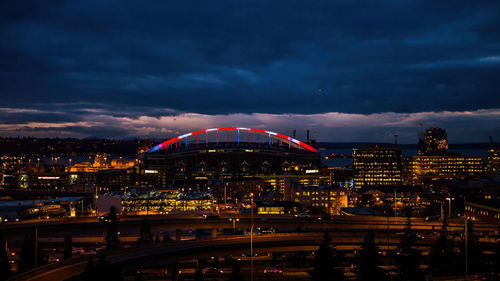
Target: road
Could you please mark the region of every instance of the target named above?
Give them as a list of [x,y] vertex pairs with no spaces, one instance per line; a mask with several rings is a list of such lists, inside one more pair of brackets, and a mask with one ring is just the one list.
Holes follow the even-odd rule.
[[[313,218],[307,219],[297,219],[292,217],[272,216],[256,216],[254,222],[256,228],[268,229],[273,228],[283,232],[292,232],[298,229],[315,231],[325,229],[338,232],[347,231],[362,231],[370,228],[379,231],[400,231],[406,227],[407,219],[402,217],[354,216],[337,216],[328,221]],[[11,222],[0,224],[0,231],[4,231],[7,241],[11,242],[22,241],[26,233],[37,226],[40,238],[61,238],[65,235],[71,235],[76,239],[80,237],[102,237],[107,229],[106,224],[94,218],[66,218],[59,219],[36,221]],[[233,229],[233,224],[229,216],[210,219],[205,219],[198,217],[192,217],[164,215],[165,216],[150,216],[148,218],[155,233],[179,230],[200,229]],[[137,216],[135,217],[122,217],[118,224],[121,236],[138,236],[141,223],[144,217]],[[411,218],[411,225],[414,230],[427,231],[440,230],[441,222],[428,222],[420,218]],[[499,226],[494,224],[477,223],[474,228],[477,230],[490,232],[497,231]],[[249,229],[252,221],[247,217],[238,216],[239,220],[234,227],[241,229]],[[449,226],[449,231],[463,231],[463,222],[452,222]]]
[[[237,255],[243,252],[249,252],[249,236],[227,236],[224,237],[160,243],[125,249],[119,249],[107,252],[106,260],[111,263],[129,267],[138,266],[160,262],[164,264],[190,258],[207,258],[214,255],[220,256],[233,254]],[[302,250],[315,250],[323,238],[323,233],[291,233],[287,234],[262,235],[254,237],[254,245],[256,253],[265,254],[272,251],[278,252]],[[87,257],[77,257],[72,259],[44,266],[23,274],[16,276],[10,280],[32,280],[36,281],[63,280],[83,273],[87,264]],[[358,247],[363,238],[363,233],[354,235],[347,233],[343,235],[332,235],[332,240],[341,249],[347,249],[351,250]],[[421,247],[428,248],[434,242],[431,239],[419,242]],[[395,244],[399,241],[396,237],[392,237],[389,242]],[[387,240],[381,237],[377,242],[383,243]]]

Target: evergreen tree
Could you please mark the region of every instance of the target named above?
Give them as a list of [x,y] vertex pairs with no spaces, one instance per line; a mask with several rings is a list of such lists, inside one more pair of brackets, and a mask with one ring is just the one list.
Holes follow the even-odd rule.
[[384,271],[378,267],[378,258],[379,260],[378,248],[375,242],[375,235],[372,229],[369,229],[368,233],[363,242],[357,256],[356,255],[355,261],[357,276],[357,280],[364,281],[369,281],[386,280],[386,277]]
[[161,241],[158,234],[157,236],[156,234],[155,239],[155,243],[160,243]]
[[244,279],[241,273],[241,269],[238,261],[234,261],[232,266],[232,270],[230,275],[228,279],[228,281],[240,281],[244,280]]
[[179,277],[179,266],[177,262],[176,262],[172,264],[172,281],[178,281]]
[[141,244],[145,244],[154,242],[153,241],[153,236],[151,231],[151,227],[147,218],[144,218],[142,222],[141,223],[140,234],[140,238],[138,239],[138,243]]
[[104,281],[109,281],[113,274],[110,269],[110,265],[106,262],[105,254],[101,253],[97,262],[95,266],[95,280]]
[[197,281],[203,281],[204,279],[203,274],[201,269],[197,268],[194,275],[194,279],[192,280]]
[[7,280],[10,276],[11,271],[9,262],[8,258],[8,254],[6,246],[6,242],[4,238],[4,234],[0,232],[0,281]]
[[343,269],[338,267],[342,266],[341,265],[341,257],[337,250],[335,246],[331,244],[330,239],[328,232],[326,232],[323,240],[312,263],[312,268],[309,272],[310,277],[314,281],[333,281],[344,280],[344,276]]
[[496,242],[495,247],[495,252],[493,256],[492,264],[493,268],[493,271],[497,276],[500,275],[500,239]]
[[416,240],[416,236],[413,232],[411,228],[411,223],[409,215],[408,217],[407,226],[402,237],[401,238],[399,246],[399,251],[400,255],[398,258],[397,266],[398,276],[399,280],[404,281],[421,281],[425,280],[424,275],[420,267],[421,256],[421,252],[415,248]]
[[166,235],[163,237],[163,242],[165,242],[172,241],[172,240],[168,234],[164,234]]
[[[45,259],[44,253],[42,249],[36,247],[36,243],[34,231],[25,235],[25,239],[23,243],[20,256],[21,260],[18,268],[18,272],[24,272],[35,268],[35,265],[40,266],[44,264],[44,257]],[[37,252],[35,256],[35,249],[37,249]],[[37,259],[37,263],[35,263],[35,258]]]
[[438,238],[435,245],[431,248],[430,259],[429,272],[435,277],[447,276],[456,275],[456,264],[455,266],[456,256],[453,250],[454,244],[453,240],[448,238],[448,234],[446,230],[447,225],[444,221]]
[[304,251],[297,251],[296,253],[295,251],[292,261],[292,266],[294,267],[305,266],[306,260],[307,262],[306,256]]
[[92,256],[90,256],[88,261],[87,266],[84,273],[84,281],[91,281],[95,280],[95,267]]
[[[470,274],[483,272],[485,267],[484,264],[484,258],[482,254],[481,246],[479,242],[479,237],[474,233],[472,221],[467,221],[467,249],[468,273]],[[465,258],[466,253],[465,248],[465,241],[466,239],[465,234],[462,238],[462,242],[460,246],[460,260],[463,266],[465,272]]]
[[117,219],[116,210],[114,206],[113,205],[110,209],[109,217],[108,230],[105,238],[107,246],[107,249],[115,249],[119,246],[120,241],[118,237],[118,230]]

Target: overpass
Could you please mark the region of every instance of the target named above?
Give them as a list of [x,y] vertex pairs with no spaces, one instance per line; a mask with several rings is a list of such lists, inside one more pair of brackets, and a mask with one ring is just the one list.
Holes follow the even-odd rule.
[[[168,242],[145,245],[133,248],[111,250],[106,252],[106,261],[121,267],[134,268],[142,264],[159,263],[165,264],[189,258],[203,258],[213,256],[217,256],[246,253],[250,252],[250,236],[230,236],[215,238]],[[262,235],[254,236],[254,251],[264,253],[279,251],[316,250],[323,238],[323,233],[297,233]],[[88,262],[88,257],[79,257],[43,266],[13,277],[9,280],[19,280],[48,281],[65,280],[82,274]],[[339,249],[352,249],[359,246],[364,237],[364,232],[359,235],[350,234],[342,235],[335,234],[331,236],[332,242],[336,244]],[[434,242],[433,238],[419,241],[419,247],[429,248]],[[380,244],[388,242],[387,238],[379,237],[375,242]],[[400,240],[393,236],[389,241],[392,246]]]
[[[298,229],[315,231],[325,229],[335,232],[349,232],[362,231],[370,228],[381,231],[401,231],[406,227],[407,219],[403,217],[357,216],[335,216],[333,220],[303,219],[297,219],[292,217],[272,216],[255,216],[254,223],[255,228],[272,228],[290,232]],[[4,223],[0,225],[0,231],[3,231],[8,242],[22,241],[27,231],[31,230],[36,226],[39,232],[39,237],[63,237],[67,235],[87,237],[101,237],[107,231],[107,225],[94,218],[70,218],[45,221],[35,221]],[[250,218],[239,215],[209,219],[205,219],[197,217],[173,216],[148,216],[153,231],[164,231],[173,230],[177,232],[190,229],[211,229],[215,235],[219,229],[244,228],[249,229],[251,225]],[[119,230],[123,236],[133,236],[138,234],[143,216],[125,217],[118,222]],[[411,218],[411,228],[417,231],[428,231],[439,230],[442,224],[438,222],[429,222],[419,218]],[[490,232],[498,230],[499,224],[483,223],[478,223],[473,226],[475,230]],[[464,231],[464,221],[454,221],[449,224],[448,231]],[[240,218],[236,224],[228,219],[236,217]]]

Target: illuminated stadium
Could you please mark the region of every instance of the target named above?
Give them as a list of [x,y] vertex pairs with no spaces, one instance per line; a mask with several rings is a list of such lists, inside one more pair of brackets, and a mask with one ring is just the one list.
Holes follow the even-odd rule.
[[313,172],[317,172],[320,167],[320,153],[313,147],[306,143],[285,135],[261,129],[233,127],[226,127],[196,131],[172,138],[157,145],[144,154],[142,158],[145,173],[163,173],[167,178],[188,180],[195,179],[216,179],[284,175],[302,175]]

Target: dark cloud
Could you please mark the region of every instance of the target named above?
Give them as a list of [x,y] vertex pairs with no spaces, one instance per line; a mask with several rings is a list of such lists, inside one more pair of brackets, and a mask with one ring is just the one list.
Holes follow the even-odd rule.
[[499,1],[287,1],[240,1],[236,2],[200,1],[87,1],[19,0],[0,3],[0,95],[2,107],[38,109],[47,113],[0,113],[1,123],[26,123],[42,120],[46,122],[79,122],[90,112],[118,117],[161,116],[190,112],[207,114],[258,113],[277,113],[311,114],[330,112],[354,113],[460,111],[500,108],[499,83],[500,70]]

